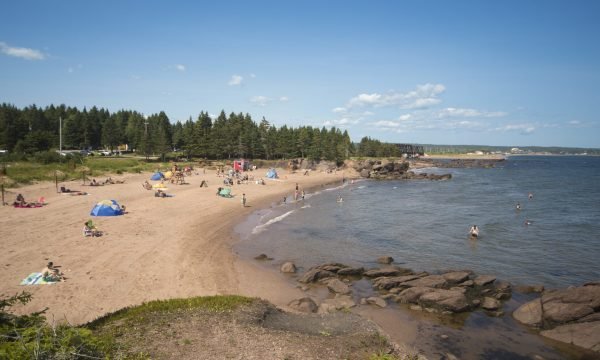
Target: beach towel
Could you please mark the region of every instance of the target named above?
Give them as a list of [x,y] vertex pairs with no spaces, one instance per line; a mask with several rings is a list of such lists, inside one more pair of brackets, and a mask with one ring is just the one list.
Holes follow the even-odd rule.
[[43,206],[42,204],[30,204],[26,205],[14,204],[13,206],[16,208],[39,208]]
[[33,273],[32,273],[23,280],[20,284],[21,285],[34,285],[53,284],[57,282],[52,281],[48,281],[44,280],[44,279],[41,272],[35,272]]

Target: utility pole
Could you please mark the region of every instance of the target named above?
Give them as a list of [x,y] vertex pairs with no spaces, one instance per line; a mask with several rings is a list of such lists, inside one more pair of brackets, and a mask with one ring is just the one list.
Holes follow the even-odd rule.
[[62,156],[62,118],[63,117],[59,116],[59,152]]

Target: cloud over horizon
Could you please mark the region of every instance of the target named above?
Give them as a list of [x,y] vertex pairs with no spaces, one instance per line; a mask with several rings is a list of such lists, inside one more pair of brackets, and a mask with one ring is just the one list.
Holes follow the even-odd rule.
[[235,75],[235,74],[231,76],[231,78],[228,83],[229,86],[236,86],[241,85],[242,81],[243,81],[243,77],[239,75]]
[[445,91],[445,86],[441,84],[432,84],[428,83],[423,85],[417,85],[415,90],[403,93],[395,92],[389,92],[385,94],[374,93],[370,94],[363,93],[351,98],[348,102],[346,107],[350,108],[370,106],[376,108],[383,107],[396,106],[402,109],[410,109],[425,108],[440,103],[441,99],[437,96]]

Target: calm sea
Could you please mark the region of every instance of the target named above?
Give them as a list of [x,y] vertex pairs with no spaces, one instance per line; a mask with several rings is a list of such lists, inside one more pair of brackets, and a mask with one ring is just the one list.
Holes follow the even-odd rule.
[[[433,272],[451,269],[470,269],[479,274],[491,274],[515,284],[542,284],[548,287],[563,287],[600,279],[600,157],[519,156],[511,157],[492,169],[423,169],[427,172],[452,173],[453,179],[445,181],[357,181],[352,184],[308,193],[304,201],[293,201],[256,212],[241,228],[242,238],[236,249],[243,255],[253,256],[262,252],[280,261],[289,260],[304,268],[330,261],[376,268],[375,258],[389,254],[402,266],[416,270]],[[466,234],[471,224],[480,226],[480,239],[471,241]],[[291,187],[288,199],[293,199]],[[344,202],[335,201],[340,195]],[[522,210],[515,210],[518,202]]]

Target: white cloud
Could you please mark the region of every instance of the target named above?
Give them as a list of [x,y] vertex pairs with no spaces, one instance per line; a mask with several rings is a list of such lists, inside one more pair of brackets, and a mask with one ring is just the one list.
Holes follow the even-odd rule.
[[438,96],[445,91],[445,86],[441,84],[429,84],[417,85],[416,89],[405,93],[391,92],[384,94],[373,93],[371,94],[360,94],[350,99],[347,104],[347,108],[368,106],[375,107],[397,106],[404,109],[426,108],[442,101]]
[[184,65],[180,64],[176,64],[175,67],[177,70],[182,72],[186,71],[186,67]]
[[255,96],[251,98],[250,101],[251,102],[259,106],[265,106],[273,100],[265,96]]
[[580,121],[576,120],[572,120],[567,123],[570,125],[580,125],[581,123]]
[[358,124],[359,120],[358,119],[346,118],[342,118],[340,119],[328,120],[324,122],[323,126],[340,126]]
[[346,113],[347,111],[348,110],[344,107],[337,107],[333,109],[332,108],[332,112],[337,113]]
[[3,42],[0,42],[0,52],[1,52],[9,56],[17,57],[22,58],[28,60],[41,60],[45,59],[46,55],[38,50],[27,48],[16,47],[12,47],[7,44]]
[[535,131],[535,127],[531,124],[509,124],[504,126],[495,128],[494,130],[504,132],[515,131],[525,135],[526,134],[530,134],[534,132]]
[[378,121],[372,124],[375,126],[381,128],[397,128],[401,126],[401,124],[397,122],[393,121],[381,120],[383,121]]
[[228,85],[233,86],[241,85],[242,81],[243,81],[243,77],[239,75],[232,75],[231,79],[229,80]]
[[289,101],[289,98],[286,96],[281,96],[279,99],[280,102],[285,102]]
[[437,115],[439,118],[454,117],[483,117],[487,118],[496,117],[502,117],[507,115],[507,113],[498,111],[494,112],[490,112],[467,108],[457,108],[449,107],[438,111]]
[[399,117],[399,120],[404,121],[406,121],[412,119],[413,115],[409,114],[404,114]]

